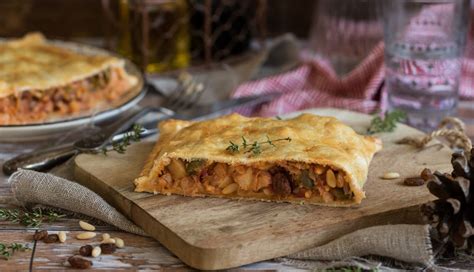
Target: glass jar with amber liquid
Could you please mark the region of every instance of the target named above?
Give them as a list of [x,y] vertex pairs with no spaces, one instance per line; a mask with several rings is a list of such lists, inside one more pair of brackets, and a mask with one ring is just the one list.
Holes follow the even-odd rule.
[[118,5],[112,8],[116,10],[118,24],[120,29],[119,37],[116,50],[122,55],[129,58],[136,63],[140,65],[145,72],[152,73],[162,72],[182,68],[189,66],[190,60],[189,8],[187,0],[118,0]]

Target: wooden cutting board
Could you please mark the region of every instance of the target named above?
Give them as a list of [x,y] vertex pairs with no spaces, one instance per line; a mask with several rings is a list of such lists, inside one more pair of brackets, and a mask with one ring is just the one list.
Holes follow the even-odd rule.
[[[358,208],[332,208],[309,205],[301,205],[252,201],[241,201],[210,198],[194,198],[179,196],[165,196],[133,192],[134,187],[132,181],[139,173],[154,143],[142,143],[131,146],[124,155],[111,153],[107,156],[86,154],[79,155],[75,160],[75,173],[77,181],[93,190],[159,241],[183,261],[194,268],[205,269],[225,269],[285,255],[325,243],[340,236],[364,227],[385,224],[408,223],[420,223],[419,206],[432,198],[425,186],[411,187],[403,186],[403,178],[417,175],[426,167],[443,171],[451,171],[450,160],[451,150],[437,142],[422,150],[403,145],[395,145],[395,141],[406,136],[422,136],[421,132],[400,124],[395,132],[379,135],[383,139],[384,149],[375,156],[370,166],[368,181],[365,186],[367,197]],[[335,116],[358,131],[365,132],[372,117],[363,114],[333,109],[320,109],[309,111],[317,114]],[[394,180],[381,180],[380,176],[389,171],[401,173],[401,178]]]

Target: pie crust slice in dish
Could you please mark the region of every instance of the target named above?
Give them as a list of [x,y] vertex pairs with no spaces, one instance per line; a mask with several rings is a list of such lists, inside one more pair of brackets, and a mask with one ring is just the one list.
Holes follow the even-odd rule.
[[229,198],[308,203],[332,206],[349,206],[360,203],[365,196],[363,186],[366,181],[369,165],[374,153],[381,149],[381,142],[376,138],[357,134],[353,129],[334,118],[303,114],[293,119],[283,120],[268,118],[248,118],[235,114],[200,122],[169,120],[160,123],[160,138],[152,151],[140,176],[134,181],[135,191],[165,194],[176,194],[188,196],[209,196]]
[[0,43],[0,125],[9,125],[37,123],[79,115],[96,107],[116,100],[137,84],[137,78],[128,74],[124,69],[124,61],[109,55],[96,55],[84,54],[49,43],[40,33],[32,33],[20,39]]

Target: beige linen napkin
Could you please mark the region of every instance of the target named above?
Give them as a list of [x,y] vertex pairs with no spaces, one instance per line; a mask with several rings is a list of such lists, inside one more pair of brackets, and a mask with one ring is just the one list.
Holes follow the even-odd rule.
[[[402,261],[430,266],[433,264],[433,255],[431,243],[429,236],[429,227],[425,225],[406,225],[400,224],[371,227],[359,230],[341,237],[325,245],[313,248],[287,256],[285,260],[292,260],[293,264],[305,266],[304,262],[308,260],[342,260],[358,256],[375,255],[390,257]],[[33,203],[59,208],[86,215],[103,221],[125,231],[141,235],[146,235],[143,230],[127,219],[98,195],[87,188],[74,182],[53,175],[26,170],[20,170],[12,175],[9,179],[16,200],[21,204],[25,205]]]

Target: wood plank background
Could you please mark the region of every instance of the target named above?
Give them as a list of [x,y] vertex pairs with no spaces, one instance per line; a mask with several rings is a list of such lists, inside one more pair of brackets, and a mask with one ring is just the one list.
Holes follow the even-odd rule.
[[[107,22],[102,15],[101,0],[0,0],[0,36],[5,37],[18,37],[30,31],[41,31],[53,38],[71,39],[89,37],[104,37],[104,27]],[[295,33],[299,37],[307,37],[311,24],[313,9],[317,5],[317,0],[298,0],[298,5],[294,5],[293,0],[280,0],[276,1],[268,1],[267,23],[269,36],[277,36],[287,32]],[[195,3],[201,0],[194,0]],[[298,17],[298,21],[293,19]]]

